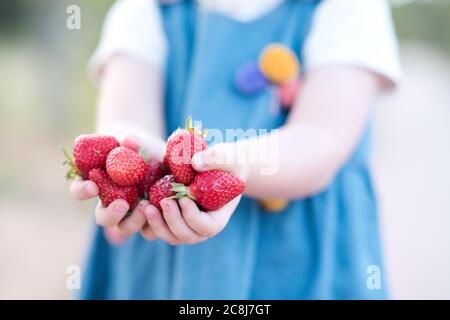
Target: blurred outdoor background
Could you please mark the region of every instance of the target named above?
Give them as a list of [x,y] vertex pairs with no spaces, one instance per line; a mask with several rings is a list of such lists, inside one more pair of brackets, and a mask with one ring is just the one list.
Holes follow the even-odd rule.
[[[63,159],[57,145],[71,146],[73,138],[80,133],[93,131],[95,111],[95,88],[86,75],[86,63],[97,42],[103,18],[113,0],[63,0],[1,0],[0,8],[0,298],[55,298],[70,299],[73,293],[66,288],[67,266],[81,264],[92,227],[92,202],[79,203],[69,197],[62,167]],[[374,174],[380,202],[383,238],[390,289],[393,298],[450,298],[450,0],[396,1],[392,10],[400,41],[405,78],[397,93],[382,99],[377,107],[375,120],[375,149],[373,161]],[[74,4],[81,8],[81,30],[66,29],[67,7]]]

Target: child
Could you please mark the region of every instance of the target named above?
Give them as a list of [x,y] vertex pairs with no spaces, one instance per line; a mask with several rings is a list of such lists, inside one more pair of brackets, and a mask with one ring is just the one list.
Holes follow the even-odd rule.
[[[370,145],[370,111],[375,99],[381,92],[394,87],[400,74],[396,43],[387,3],[383,0],[326,0],[320,1],[262,0],[214,0],[180,1],[119,0],[111,9],[106,19],[101,40],[91,64],[100,85],[98,108],[98,132],[122,137],[123,144],[133,148],[144,147],[152,158],[163,160],[166,137],[190,115],[208,128],[217,129],[224,133],[228,129],[279,129],[275,132],[236,141],[215,142],[208,150],[194,156],[192,163],[197,172],[217,168],[241,175],[246,181],[246,192],[215,213],[201,212],[193,201],[186,199],[161,201],[162,212],[145,200],[127,217],[128,203],[118,199],[108,207],[96,206],[97,225],[112,228],[128,238],[120,245],[110,244],[99,226],[88,259],[81,290],[81,299],[117,299],[347,299],[386,298],[386,292],[377,223],[377,210],[368,165]],[[258,60],[263,49],[274,43],[285,45],[297,55],[303,68],[303,78],[299,92],[289,112],[271,110],[275,91],[269,88],[256,95],[246,95],[237,91],[233,79],[239,68],[246,63]],[[263,165],[256,162],[223,162],[224,157],[250,153],[256,146],[270,148],[276,146],[277,157],[270,157],[264,165],[277,169],[270,174],[262,174]],[[98,187],[91,181],[76,181],[71,186],[71,193],[78,199],[92,198],[98,194]],[[268,212],[259,205],[259,199],[289,199],[289,204],[277,214]]]

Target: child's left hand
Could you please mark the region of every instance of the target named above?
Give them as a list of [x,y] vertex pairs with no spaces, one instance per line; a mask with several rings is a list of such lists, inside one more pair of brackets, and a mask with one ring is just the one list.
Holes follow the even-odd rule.
[[167,242],[172,245],[187,244],[193,244],[201,242],[219,233],[224,229],[237,206],[240,200],[241,196],[239,196],[217,211],[211,212],[202,212],[198,207],[195,202],[186,197],[179,199],[177,205],[177,200],[171,199],[163,199],[160,203],[162,208],[162,212],[152,205],[148,205],[144,211],[148,224],[141,231],[142,236],[148,240],[154,240],[158,238]]
[[[148,224],[143,227],[141,231],[142,236],[148,240],[162,239],[172,245],[187,244],[193,244],[201,242],[216,235],[224,229],[237,206],[242,196],[238,196],[219,210],[211,212],[204,212],[200,210],[195,202],[188,198],[184,197],[178,200],[170,199],[163,199],[160,203],[162,208],[162,212],[152,205],[145,206],[144,214],[147,219]],[[229,144],[218,144],[194,156],[192,161],[194,169],[198,171],[205,171],[215,169],[221,169],[230,172],[239,176],[245,181],[246,175],[244,166],[240,164],[223,163],[225,153],[234,152]]]

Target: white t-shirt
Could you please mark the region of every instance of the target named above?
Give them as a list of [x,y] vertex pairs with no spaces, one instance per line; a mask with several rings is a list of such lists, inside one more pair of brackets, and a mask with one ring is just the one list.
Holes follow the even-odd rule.
[[[308,35],[303,49],[304,65],[305,70],[324,66],[339,65],[355,66],[367,69],[380,75],[386,79],[391,88],[398,83],[401,77],[401,70],[398,51],[398,46],[387,0],[323,0],[319,5],[313,19],[312,27]],[[100,42],[90,62],[90,70],[96,76],[101,68],[112,55],[122,53],[160,67],[164,66],[167,52],[167,45],[163,29],[157,1],[153,0],[118,0],[111,8],[105,19]],[[274,9],[282,0],[196,0],[201,9],[215,11],[243,22],[250,21]],[[173,2],[173,0],[160,0],[160,2]]]

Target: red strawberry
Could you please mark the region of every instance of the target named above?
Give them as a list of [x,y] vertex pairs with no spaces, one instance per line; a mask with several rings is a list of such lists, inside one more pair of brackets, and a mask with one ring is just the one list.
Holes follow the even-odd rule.
[[137,186],[120,186],[115,183],[108,175],[103,169],[92,169],[89,173],[89,179],[97,184],[99,191],[99,196],[102,203],[106,208],[110,203],[117,199],[122,199],[128,202],[130,210],[134,209],[136,205],[138,198]]
[[85,134],[77,137],[74,142],[73,153],[73,158],[64,148],[63,151],[67,159],[66,163],[72,166],[66,176],[68,179],[72,179],[78,175],[85,179],[87,179],[91,169],[104,167],[106,158],[110,151],[120,145],[118,141],[114,137],[95,134]]
[[167,175],[157,181],[150,189],[148,192],[149,192],[149,197],[150,203],[157,207],[160,211],[161,210],[160,201],[165,198],[169,198],[175,194],[172,190],[173,186],[172,185],[175,181],[173,175]]
[[192,121],[191,117],[188,117],[186,123],[186,129],[177,129],[168,139],[166,150],[165,160],[170,171],[173,175],[177,182],[187,185],[192,181],[196,173],[191,164],[191,159],[194,154],[207,148],[207,144],[204,138],[204,133],[197,130],[192,127]]
[[137,185],[139,194],[141,198],[145,198],[148,191],[153,184],[160,179],[165,175],[165,170],[163,169],[163,165],[160,161],[154,160],[149,160],[146,166],[146,173],[143,181]]
[[130,186],[138,184],[144,179],[147,166],[143,157],[138,153],[126,147],[121,146],[114,149],[109,153],[106,159],[106,170],[108,174],[114,182],[121,186]]
[[211,170],[203,172],[197,174],[191,184],[187,188],[185,185],[177,183],[173,184],[173,190],[176,194],[174,198],[178,199],[184,196],[187,196],[196,202],[199,206],[208,211],[214,211],[219,209],[236,197],[243,193],[245,189],[245,183],[238,177],[225,171],[217,170]]

